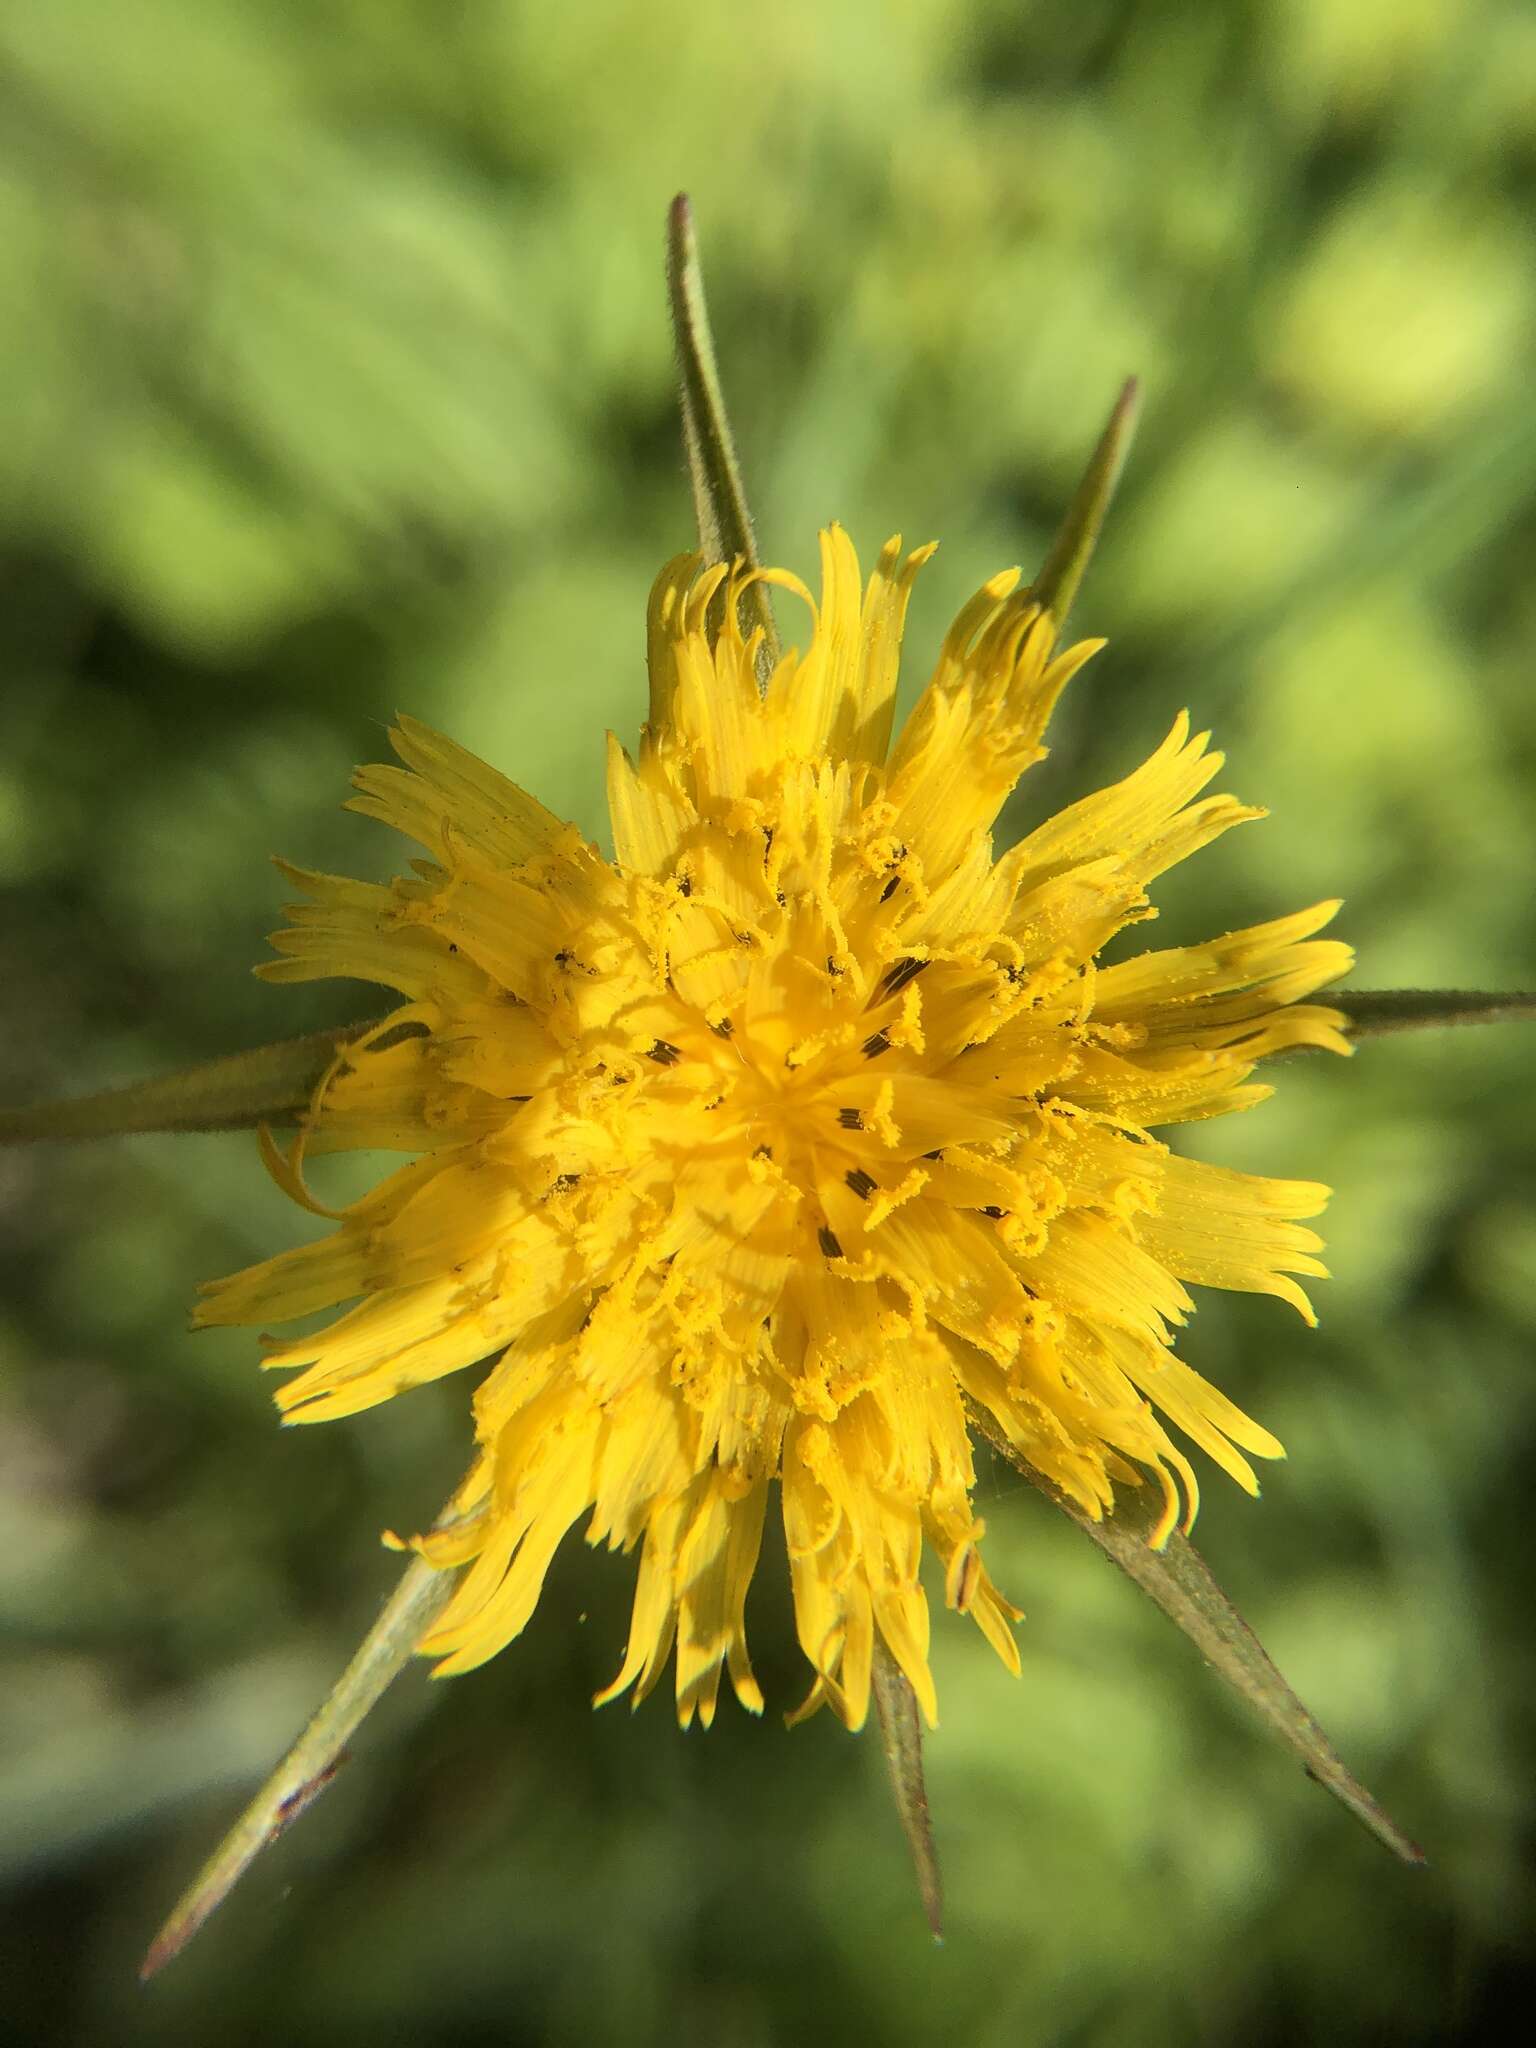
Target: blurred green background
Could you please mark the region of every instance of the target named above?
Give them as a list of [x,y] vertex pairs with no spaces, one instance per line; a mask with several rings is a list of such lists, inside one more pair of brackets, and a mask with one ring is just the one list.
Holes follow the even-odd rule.
[[[600,732],[640,721],[644,598],[656,566],[690,539],[659,268],[663,209],[679,186],[694,194],[725,371],[768,556],[809,570],[818,521],[945,542],[913,605],[911,684],[957,602],[998,565],[1036,559],[1122,375],[1145,376],[1145,429],[1078,619],[1113,644],[1077,686],[1014,823],[1139,761],[1183,704],[1228,747],[1230,785],[1274,810],[1169,881],[1159,939],[1209,933],[1339,892],[1364,985],[1536,985],[1536,580],[1531,577],[1536,17],[1520,0],[1076,0],[531,7],[490,0],[5,0],[0,6],[0,851],[4,1098],[78,1090],[362,1013],[364,992],[268,990],[248,978],[282,894],[266,854],[382,876],[397,848],[335,807],[397,706],[438,724],[598,832]],[[1198,1137],[1210,1155],[1334,1183],[1320,1333],[1265,1300],[1210,1300],[1185,1352],[1289,1444],[1258,1506],[1209,1472],[1200,1546],[1343,1751],[1433,1859],[1401,1871],[1264,1741],[1170,1629],[1013,1475],[983,1480],[993,1571],[1028,1610],[1017,1684],[963,1625],[940,1619],[930,1785],[950,1895],[947,1945],[927,1942],[873,1741],[725,1710],[710,1736],[585,1702],[617,1664],[631,1568],[570,1545],[525,1641],[481,1674],[435,1689],[413,1671],[362,1734],[353,1764],[181,1961],[141,1994],[133,1971],[155,1923],[347,1656],[395,1574],[376,1531],[427,1521],[465,1459],[462,1379],[332,1428],[280,1435],[248,1333],[186,1334],[193,1283],[298,1239],[305,1223],[267,1184],[248,1138],[158,1139],[0,1156],[0,1886],[0,2037],[30,2043],[1002,2043],[1123,2044],[1472,2039],[1525,1976],[1532,1944],[1529,1476],[1536,1411],[1536,1143],[1529,1039],[1510,1027],[1371,1044],[1353,1062],[1297,1062],[1266,1109]],[[779,1564],[754,1595],[754,1645],[774,1709],[799,1697]]]

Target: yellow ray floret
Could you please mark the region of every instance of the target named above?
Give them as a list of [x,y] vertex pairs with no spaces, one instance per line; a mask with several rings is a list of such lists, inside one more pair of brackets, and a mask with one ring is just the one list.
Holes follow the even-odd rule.
[[[473,1402],[479,1459],[447,1526],[416,1546],[464,1575],[422,1649],[456,1672],[491,1657],[526,1625],[566,1532],[639,1555],[630,1641],[609,1691],[645,1695],[673,1658],[680,1719],[712,1720],[723,1672],[748,1709],[763,1706],[747,1653],[744,1612],[771,1502],[778,1502],[811,1695],[859,1727],[882,1642],[934,1718],[922,1552],[935,1551],[946,1594],[1016,1670],[1012,1609],[981,1566],[968,1407],[1091,1517],[1112,1512],[1116,1487],[1152,1478],[1165,1500],[1160,1535],[1195,1509],[1195,1476],[1169,1425],[1254,1492],[1252,1459],[1281,1456],[1277,1441],[1172,1354],[1196,1285],[1276,1294],[1310,1321],[1324,1187],[1221,1170],[1178,1157],[1154,1131],[1258,1101],[1257,1060],[1300,1045],[1348,1051],[1339,1014],[1303,1000],[1349,967],[1349,949],[1318,936],[1331,902],[1207,943],[1096,965],[1105,941],[1150,914],[1146,888],[1166,868],[1256,812],[1206,790],[1222,763],[1182,715],[1149,761],[994,856],[990,828],[1093,642],[1057,650],[1052,623],[1010,573],[986,584],[949,632],[927,689],[892,746],[892,712],[907,595],[926,554],[888,544],[866,586],[845,534],[822,535],[820,598],[783,571],[765,577],[809,608],[805,641],[760,684],[760,644],[739,628],[740,575],[679,557],[659,577],[649,612],[650,717],[634,757],[609,744],[614,860],[446,738],[403,719],[392,737],[402,765],[360,769],[352,806],[401,830],[429,856],[387,888],[287,870],[300,893],[269,978],[355,977],[396,991],[401,1006],[337,1060],[279,1177],[336,1224],[329,1235],[206,1288],[204,1323],[266,1323],[341,1308],[326,1328],[268,1345],[289,1421],[342,1416],[469,1364],[489,1366]],[[395,1149],[411,1160],[350,1208],[325,1212],[302,1180],[302,1152]]]

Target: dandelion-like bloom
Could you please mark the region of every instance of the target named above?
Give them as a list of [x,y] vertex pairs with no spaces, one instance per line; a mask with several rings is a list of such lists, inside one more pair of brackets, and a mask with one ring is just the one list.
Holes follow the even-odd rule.
[[[1159,1538],[1195,1509],[1196,1480],[1169,1424],[1254,1492],[1250,1456],[1280,1456],[1280,1444],[1172,1354],[1192,1284],[1274,1293],[1313,1319],[1297,1276],[1318,1276],[1320,1185],[1255,1177],[1180,1158],[1153,1130],[1250,1106],[1270,1091],[1248,1078],[1262,1055],[1303,1045],[1347,1051],[1339,1013],[1298,1002],[1349,967],[1347,947],[1317,938],[1333,902],[1201,944],[1095,964],[1110,937],[1146,917],[1152,878],[1257,811],[1203,791],[1223,762],[1181,716],[1155,755],[1121,782],[1066,808],[994,860],[990,826],[1040,744],[1055,698],[1099,643],[1055,651],[1053,623],[1010,572],[988,582],[954,622],[925,693],[891,746],[898,655],[911,581],[930,551],[887,546],[866,589],[847,537],[823,535],[821,599],[778,570],[765,578],[811,606],[810,643],[759,684],[760,642],[740,627],[742,577],[683,556],[662,571],[649,612],[650,715],[635,761],[609,743],[613,861],[503,777],[438,735],[403,719],[393,737],[403,765],[363,768],[351,807],[400,829],[430,856],[388,888],[289,870],[303,894],[268,978],[356,977],[398,991],[405,1003],[343,1054],[318,1091],[299,1144],[420,1155],[336,1218],[333,1234],[210,1286],[199,1313],[206,1324],[278,1321],[358,1300],[338,1321],[267,1350],[289,1421],[339,1417],[499,1353],[473,1400],[479,1457],[443,1525],[415,1545],[433,1564],[469,1566],[422,1649],[462,1672],[503,1648],[529,1621],[555,1547],[583,1515],[588,1542],[641,1551],[627,1654],[605,1698],[654,1685],[675,1643],[679,1718],[712,1720],[723,1665],[742,1704],[760,1710],[742,1616],[777,1481],[800,1642],[815,1674],[809,1697],[857,1728],[866,1716],[877,1634],[935,1718],[920,1558],[925,1538],[944,1566],[946,1594],[1017,1671],[1016,1616],[982,1567],[969,1414],[1093,1518],[1148,1476],[1163,1490]],[[310,1205],[300,1166],[267,1146],[275,1171]]]

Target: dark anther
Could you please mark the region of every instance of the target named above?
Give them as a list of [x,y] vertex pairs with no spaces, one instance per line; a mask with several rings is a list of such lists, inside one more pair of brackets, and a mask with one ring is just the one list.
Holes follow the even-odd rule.
[[819,1246],[825,1256],[831,1259],[841,1258],[843,1254],[839,1241],[830,1228],[824,1225],[819,1228],[818,1235]]
[[861,1049],[864,1056],[868,1058],[875,1058],[890,1048],[891,1042],[888,1032],[882,1028],[865,1041]]
[[848,1172],[845,1176],[846,1185],[862,1200],[867,1200],[877,1185],[873,1177],[862,1169],[856,1168]]
[[891,877],[887,882],[882,890],[880,898],[881,902],[887,901],[894,893],[899,886],[901,878],[899,874]]
[[731,1018],[727,1017],[711,1026],[713,1033],[722,1039],[730,1039],[733,1032],[733,1024]]
[[787,898],[784,891],[780,890],[776,892],[776,900],[779,907],[787,907]]
[[678,1063],[682,1056],[678,1048],[669,1042],[658,1038],[649,1050],[647,1057],[658,1064],[668,1066]]
[[1007,1213],[1003,1208],[993,1205],[987,1205],[981,1210],[981,1214],[993,1220],[1002,1220]]
[[943,1148],[937,1148],[922,1155],[924,1159],[932,1161],[940,1161],[943,1157]]
[[677,877],[677,885],[680,895],[686,898],[691,897],[692,891],[692,879],[686,872]]
[[852,1130],[864,1130],[862,1112],[856,1107],[842,1107],[838,1113],[838,1121],[842,1128]]
[[568,1192],[579,1184],[582,1177],[580,1173],[563,1173],[558,1176],[553,1184],[553,1192],[562,1193]]
[[457,942],[449,942],[448,949],[451,955],[457,955],[460,949]]
[[878,995],[881,999],[893,996],[924,971],[930,962],[906,956],[894,963],[879,985]]
[[826,971],[833,976],[839,976],[845,971],[836,961],[833,956],[828,956],[826,962]]

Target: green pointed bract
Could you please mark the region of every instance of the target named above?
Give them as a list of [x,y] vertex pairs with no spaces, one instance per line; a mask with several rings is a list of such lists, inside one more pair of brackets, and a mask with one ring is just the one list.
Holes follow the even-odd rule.
[[263,1123],[293,1122],[302,1113],[340,1048],[368,1027],[353,1025],[293,1038],[247,1052],[223,1056],[177,1072],[87,1096],[0,1111],[0,1144],[19,1144],[50,1140],[79,1140],[151,1132],[200,1132],[254,1128]]
[[1347,989],[1327,992],[1326,1002],[1346,1014],[1348,1036],[1357,1039],[1436,1027],[1494,1023],[1536,1018],[1536,994],[1524,992],[1394,990],[1390,991],[1356,991]]
[[437,1569],[418,1557],[406,1568],[398,1586],[334,1688],[303,1733],[181,1897],[146,1954],[139,1974],[146,1980],[179,1955],[254,1862],[320,1794],[345,1760],[345,1745],[395,1677],[415,1658],[417,1643],[445,1607],[458,1578],[457,1571]]
[[936,1941],[942,1939],[942,1888],[926,1793],[923,1765],[923,1725],[915,1692],[888,1649],[877,1634],[872,1663],[872,1685],[892,1792],[916,1873],[924,1914]]
[[1315,1719],[1292,1690],[1188,1539],[1176,1530],[1160,1550],[1147,1542],[1151,1519],[1135,1495],[1121,1496],[1113,1514],[1097,1524],[1075,1517],[1092,1538],[1192,1641],[1226,1684],[1256,1712],[1274,1736],[1298,1756],[1313,1779],[1327,1790],[1384,1846],[1407,1865],[1423,1864],[1424,1853],[1396,1824],[1345,1767]]
[[1423,1851],[1398,1827],[1344,1766],[1325,1734],[1285,1680],[1188,1539],[1176,1530],[1159,1548],[1151,1540],[1163,1504],[1151,1489],[1117,1492],[1113,1513],[1096,1522],[1063,1498],[1048,1480],[1013,1454],[983,1411],[971,1406],[972,1423],[1005,1458],[1064,1513],[1185,1633],[1222,1680],[1256,1713],[1273,1735],[1300,1759],[1310,1776],[1332,1794],[1371,1834],[1405,1864],[1423,1864]]
[[1131,443],[1139,409],[1139,383],[1134,377],[1125,383],[1049,551],[1045,562],[1030,586],[1030,594],[1054,617],[1059,632],[1065,623],[1096,544]]
[[[701,553],[707,562],[741,562],[753,569],[760,567],[753,526],[719,377],[689,199],[680,193],[669,210],[667,230],[667,279],[679,380],[682,423]],[[766,677],[778,659],[779,647],[767,587],[754,581],[742,599],[745,626],[763,631],[761,670]]]

